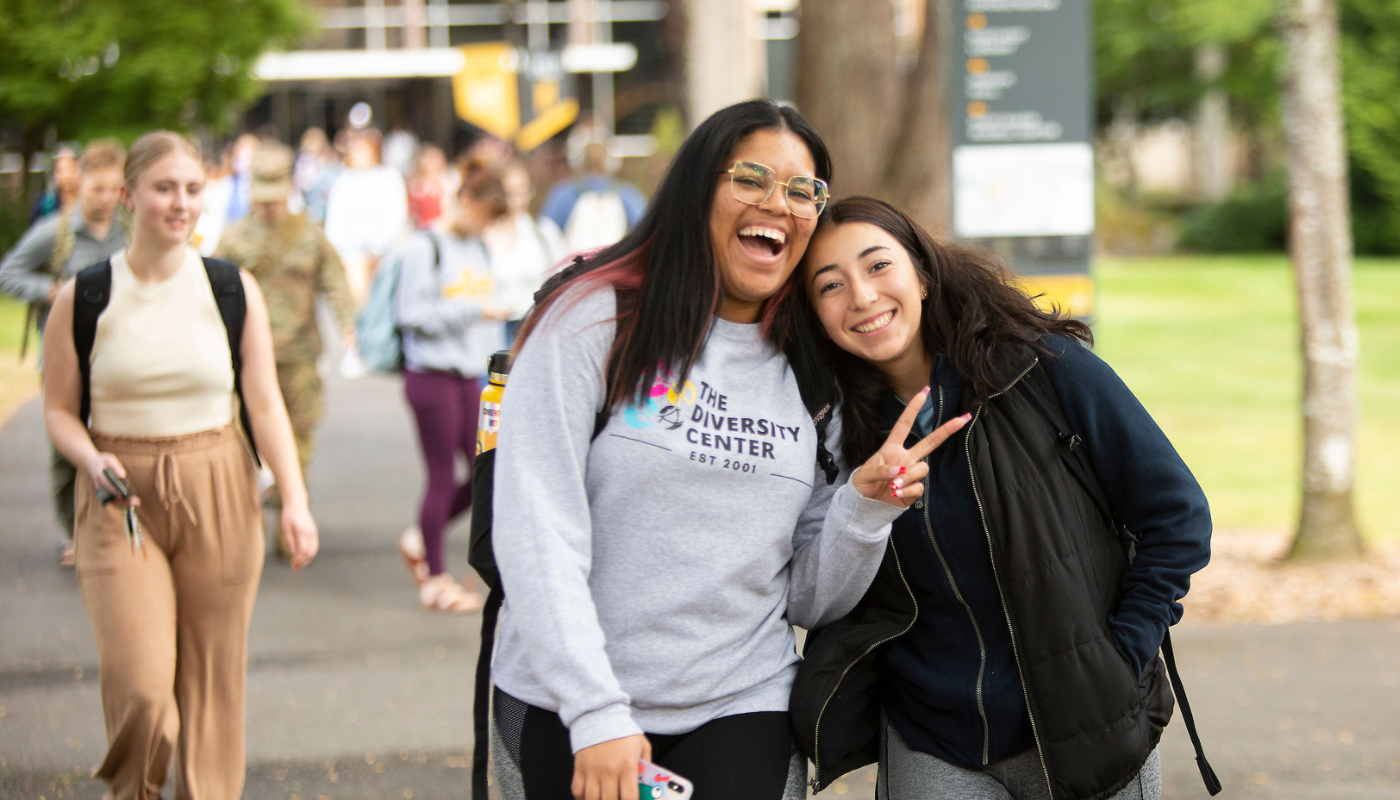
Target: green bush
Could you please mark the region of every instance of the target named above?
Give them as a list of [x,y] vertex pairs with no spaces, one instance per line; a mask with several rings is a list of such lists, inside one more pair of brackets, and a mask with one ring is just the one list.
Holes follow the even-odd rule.
[[1224,202],[1200,207],[1188,213],[1182,222],[1178,249],[1210,253],[1233,253],[1279,251],[1286,250],[1288,224],[1286,190],[1283,179],[1280,175],[1260,185],[1245,187]]
[[0,256],[8,252],[18,240],[29,226],[30,206],[26,203],[8,196],[5,192],[0,192]]
[[[1277,174],[1263,184],[1242,188],[1231,198],[1221,203],[1197,207],[1183,217],[1177,245],[1178,250],[1210,253],[1278,252],[1286,250],[1288,231],[1287,190],[1283,174]],[[1353,159],[1350,165],[1350,197],[1354,253],[1361,255],[1400,255],[1400,210],[1381,196],[1376,178],[1364,167]]]

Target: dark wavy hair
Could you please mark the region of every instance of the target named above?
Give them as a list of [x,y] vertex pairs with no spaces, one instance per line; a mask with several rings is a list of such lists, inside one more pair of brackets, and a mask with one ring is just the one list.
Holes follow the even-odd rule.
[[[943,353],[977,398],[983,400],[1000,389],[1000,369],[1014,350],[1026,345],[1049,358],[1054,356],[1043,341],[1049,335],[1066,335],[1092,345],[1093,337],[1088,325],[1057,310],[1045,311],[1015,285],[1013,273],[991,251],[938,241],[903,212],[881,200],[854,195],[831,204],[822,215],[814,238],[827,228],[848,223],[869,223],[889,233],[908,253],[928,294],[922,308],[921,338],[928,353]],[[842,397],[842,451],[848,464],[863,464],[882,444],[889,430],[881,420],[881,395],[890,389],[884,375],[873,365],[837,346],[825,333],[817,318],[801,266],[790,282],[804,287],[789,294],[778,314],[791,339],[810,338],[820,342]]]
[[[563,287],[594,289],[610,285],[617,295],[616,337],[606,364],[607,402],[610,409],[634,400],[666,370],[678,381],[683,381],[699,354],[722,297],[722,284],[709,234],[709,218],[720,176],[730,165],[725,161],[742,139],[758,131],[775,129],[792,132],[806,144],[815,166],[816,176],[829,182],[832,170],[829,152],[817,133],[794,109],[766,100],[750,100],[716,111],[688,136],[674,157],[643,218],[619,242],[592,255],[542,297],[524,322],[515,348],[521,348],[549,310],[565,293]],[[788,353],[804,391],[826,385],[814,371],[821,366],[820,352],[809,344],[793,343]],[[765,336],[781,347],[773,311],[793,287],[789,281],[765,306],[761,319]]]

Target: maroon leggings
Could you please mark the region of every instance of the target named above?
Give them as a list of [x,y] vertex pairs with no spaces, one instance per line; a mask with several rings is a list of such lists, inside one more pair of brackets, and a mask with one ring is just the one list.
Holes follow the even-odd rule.
[[[470,463],[475,454],[481,385],[479,378],[464,378],[445,372],[404,370],[405,394],[416,418],[421,450],[427,470],[427,485],[421,502],[419,516],[430,574],[436,576],[446,571],[445,533],[448,524],[471,505]],[[456,457],[459,452],[465,457],[468,469],[464,484],[457,484]]]

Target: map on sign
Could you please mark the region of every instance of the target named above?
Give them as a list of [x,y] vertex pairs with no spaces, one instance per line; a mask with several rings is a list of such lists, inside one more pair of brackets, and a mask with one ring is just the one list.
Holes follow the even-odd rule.
[[954,211],[954,230],[961,237],[1088,235],[1094,230],[1093,177],[1093,151],[1088,143],[1067,143],[1004,145],[989,147],[958,147],[953,152],[954,193],[957,200]]

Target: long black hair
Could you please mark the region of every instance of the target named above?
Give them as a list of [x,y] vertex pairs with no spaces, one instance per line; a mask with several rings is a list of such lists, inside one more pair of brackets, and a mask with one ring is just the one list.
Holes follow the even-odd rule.
[[[637,399],[639,392],[652,385],[663,370],[671,372],[667,383],[683,381],[699,354],[722,297],[722,284],[708,226],[720,176],[730,165],[725,161],[742,139],[758,131],[776,129],[792,132],[807,145],[818,177],[829,182],[832,170],[829,152],[820,137],[794,109],[766,100],[749,100],[717,111],[692,132],[681,146],[641,220],[619,242],[595,254],[539,301],[523,325],[516,347],[521,347],[552,305],[565,293],[558,290],[568,285],[611,286],[617,295],[617,334],[605,369],[609,409]],[[802,386],[822,384],[799,365],[821,364],[799,345],[790,352]],[[771,310],[792,289],[790,281],[767,303],[763,329],[777,345]]]
[[[1094,340],[1088,325],[1057,310],[1043,310],[1015,285],[1013,273],[991,251],[938,241],[899,209],[875,198],[855,196],[832,203],[821,217],[814,238],[824,229],[847,223],[869,223],[887,232],[907,251],[928,294],[922,305],[921,338],[928,354],[943,353],[977,398],[983,400],[1002,388],[998,383],[1008,355],[1025,345],[1046,356],[1054,356],[1043,340],[1049,335],[1066,335],[1090,344]],[[848,464],[863,464],[882,444],[889,431],[881,419],[881,395],[890,389],[884,375],[875,366],[837,346],[824,332],[808,294],[809,286],[800,267],[789,283],[801,283],[804,288],[788,294],[779,313],[791,338],[820,341],[842,395],[842,451]]]

